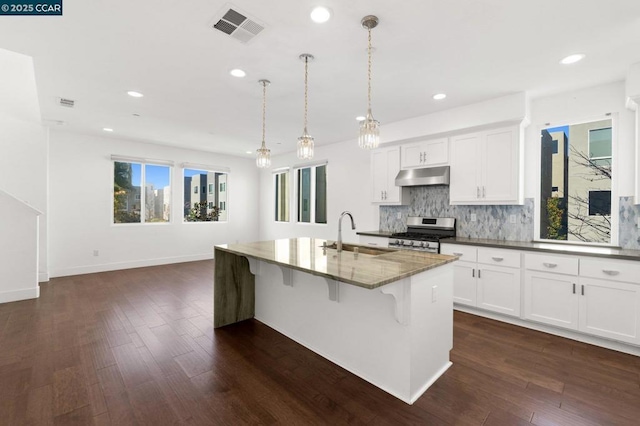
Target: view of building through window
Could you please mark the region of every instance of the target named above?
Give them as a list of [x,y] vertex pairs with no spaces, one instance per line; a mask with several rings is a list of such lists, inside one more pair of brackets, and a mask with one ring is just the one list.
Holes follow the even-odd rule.
[[611,119],[543,129],[541,135],[540,237],[542,239],[603,243],[611,243],[612,159],[612,123]]
[[171,169],[169,166],[114,161],[113,219],[115,224],[128,223],[170,222],[171,200],[170,173]]
[[274,173],[275,199],[275,221],[285,222],[289,222],[289,196],[290,198],[289,189],[289,178],[290,176],[289,171]]
[[228,176],[226,173],[202,170],[188,169],[184,169],[184,201],[183,208],[184,220],[190,222],[213,221],[227,221],[228,215],[228,201],[227,184]]

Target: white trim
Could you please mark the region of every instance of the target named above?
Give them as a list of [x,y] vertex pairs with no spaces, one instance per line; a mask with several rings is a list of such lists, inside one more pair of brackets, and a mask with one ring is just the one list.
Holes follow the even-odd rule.
[[40,290],[39,286],[35,286],[37,287],[18,290],[14,290],[10,291],[0,292],[0,304],[5,303],[23,300],[38,298],[39,296]]
[[179,256],[160,258],[132,261],[111,263],[85,266],[73,267],[51,270],[50,277],[58,277],[78,275],[101,272],[111,271],[144,267],[187,262],[213,259],[213,249],[210,253],[195,255]]
[[151,159],[138,157],[115,155],[111,155],[111,160],[121,162],[132,162],[157,165],[174,166],[174,161],[169,160],[155,159]]
[[288,166],[285,167],[282,167],[275,169],[272,170],[272,173],[275,174],[280,174],[288,171],[292,168]]
[[227,174],[231,172],[231,168],[224,166],[210,165],[194,163],[185,162],[180,165],[184,169],[199,170],[211,172],[216,172],[227,173]]
[[49,280],[49,273],[47,272],[39,272],[38,275],[38,282],[48,282]]
[[319,166],[326,165],[328,164],[328,160],[324,159],[326,160],[321,160],[303,163],[295,164],[293,166],[294,169],[306,168],[311,167],[315,167]]

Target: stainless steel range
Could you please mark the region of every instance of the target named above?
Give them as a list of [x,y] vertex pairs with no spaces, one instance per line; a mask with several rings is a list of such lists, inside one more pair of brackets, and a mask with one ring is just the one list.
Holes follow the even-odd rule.
[[436,253],[440,253],[440,245],[439,241],[444,238],[455,237],[456,233],[455,222],[455,218],[443,218],[413,217],[409,216],[407,222],[407,232],[397,233],[392,234],[389,243],[389,247]]

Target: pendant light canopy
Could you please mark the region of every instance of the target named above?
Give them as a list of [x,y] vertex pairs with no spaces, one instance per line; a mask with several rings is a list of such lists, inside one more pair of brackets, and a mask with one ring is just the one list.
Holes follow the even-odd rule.
[[371,110],[371,73],[372,55],[371,34],[371,30],[377,26],[379,21],[377,17],[372,15],[367,15],[361,21],[362,27],[368,30],[368,35],[368,105],[366,117],[361,123],[358,142],[361,149],[372,149],[378,147],[379,143],[379,129],[380,123],[373,118]]
[[310,54],[302,54],[298,57],[304,61],[305,66],[304,87],[304,127],[302,136],[298,138],[297,149],[297,157],[300,159],[309,159],[313,158],[314,152],[314,138],[309,135],[307,130],[308,116],[308,63],[315,58]]
[[263,87],[263,93],[262,116],[262,142],[261,146],[257,151],[257,155],[256,164],[258,168],[267,168],[271,166],[270,150],[266,148],[265,139],[266,113],[266,87],[270,84],[269,80],[262,79],[258,81]]

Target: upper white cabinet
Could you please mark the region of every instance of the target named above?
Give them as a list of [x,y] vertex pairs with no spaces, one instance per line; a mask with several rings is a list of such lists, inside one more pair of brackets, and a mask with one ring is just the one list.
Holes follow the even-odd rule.
[[417,142],[401,146],[401,169],[447,165],[449,162],[449,138],[441,138],[425,141]]
[[466,205],[501,204],[523,204],[523,189],[521,159],[523,154],[521,133],[519,125],[451,137],[451,159],[450,203]]
[[371,153],[371,166],[373,187],[372,200],[374,203],[385,204],[402,204],[405,197],[408,198],[408,191],[395,185],[395,179],[400,169],[400,147],[396,146],[394,147],[377,149]]

